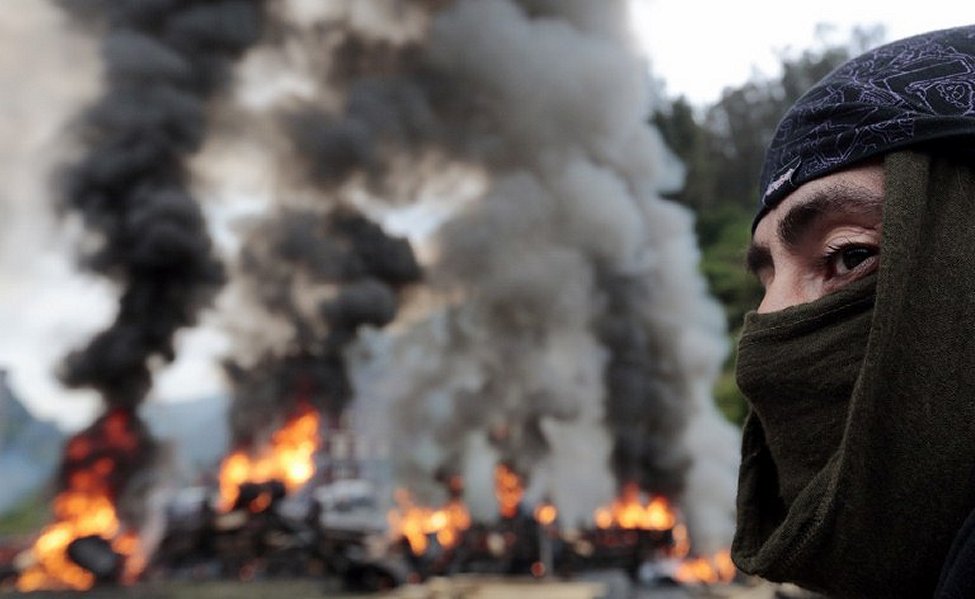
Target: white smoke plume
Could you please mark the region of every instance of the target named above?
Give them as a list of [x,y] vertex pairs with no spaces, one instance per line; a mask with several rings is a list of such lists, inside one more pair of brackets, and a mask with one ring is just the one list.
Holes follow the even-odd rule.
[[78,230],[63,227],[53,212],[55,190],[47,183],[50,170],[73,154],[77,144],[67,143],[63,131],[78,109],[93,99],[99,90],[98,46],[89,37],[68,27],[68,17],[51,4],[32,0],[10,0],[0,16],[0,85],[5,90],[0,99],[0,256],[0,313],[12,315],[4,319],[4,333],[0,341],[0,362],[9,369],[31,410],[43,417],[67,420],[74,416],[82,422],[93,415],[99,404],[94,394],[84,399],[72,393],[74,410],[66,410],[51,398],[68,399],[51,374],[71,346],[79,343],[111,318],[111,286],[89,281],[75,273],[72,243]]

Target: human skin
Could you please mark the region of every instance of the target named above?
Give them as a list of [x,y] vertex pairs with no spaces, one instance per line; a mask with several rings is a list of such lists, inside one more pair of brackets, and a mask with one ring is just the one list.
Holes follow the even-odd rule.
[[831,174],[804,184],[767,213],[757,225],[747,255],[747,267],[758,278],[765,291],[757,312],[766,313],[819,299],[875,271],[879,265],[884,189],[883,165],[875,162]]

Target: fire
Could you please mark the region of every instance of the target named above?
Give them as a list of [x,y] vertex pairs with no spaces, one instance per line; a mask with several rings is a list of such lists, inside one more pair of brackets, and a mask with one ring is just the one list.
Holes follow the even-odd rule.
[[141,442],[132,427],[133,415],[123,410],[114,410],[101,419],[90,429],[71,439],[65,449],[64,488],[53,501],[54,522],[45,527],[31,549],[32,564],[21,573],[16,584],[18,591],[27,592],[45,589],[62,590],[87,590],[94,586],[97,577],[68,557],[68,547],[75,540],[91,536],[98,536],[110,542],[112,549],[124,559],[120,580],[127,583],[134,582],[145,567],[146,561],[138,535],[133,531],[126,531],[118,519],[114,503],[116,493],[118,464],[110,455],[120,452],[135,452]]
[[672,536],[674,545],[672,552],[673,556],[677,558],[684,559],[690,554],[691,547],[689,534],[686,527],[683,523],[679,523],[672,529]]
[[730,551],[726,550],[720,551],[709,557],[689,557],[691,547],[690,540],[686,526],[682,523],[677,523],[672,532],[674,543],[673,556],[681,560],[674,577],[678,581],[685,584],[712,584],[720,582],[730,582],[735,578],[737,570],[730,557]]
[[459,498],[452,499],[439,509],[434,509],[415,505],[409,492],[403,489],[399,489],[394,493],[398,508],[391,510],[388,515],[388,521],[393,538],[405,538],[414,554],[421,555],[426,552],[429,542],[429,536],[434,535],[441,546],[447,548],[453,547],[459,542],[461,533],[470,527],[471,519],[468,509]]
[[558,511],[555,505],[549,502],[545,502],[537,506],[534,514],[536,521],[544,526],[548,526],[554,523],[558,516]]
[[595,511],[594,518],[597,526],[602,529],[615,528],[653,530],[659,531],[672,530],[677,524],[677,516],[676,512],[665,498],[660,496],[652,497],[648,501],[644,499],[637,485],[631,483],[625,486],[620,497],[614,500],[610,506],[600,508]]
[[735,578],[736,568],[730,557],[730,552],[726,550],[709,557],[701,557],[685,560],[679,565],[675,577],[678,581],[687,584],[699,583],[704,584],[711,584],[721,582],[730,582]]
[[499,510],[503,518],[511,518],[516,516],[524,495],[524,487],[520,476],[510,467],[504,463],[500,463],[494,468],[495,495],[499,505]]
[[665,498],[658,496],[645,500],[636,484],[629,484],[624,487],[620,496],[609,506],[598,509],[594,515],[597,526],[601,529],[619,528],[658,531],[670,531],[673,544],[668,553],[672,557],[680,560],[674,577],[678,581],[685,584],[709,584],[732,581],[736,577],[737,570],[730,557],[730,552],[725,550],[708,557],[689,557],[691,550],[691,543],[686,525],[679,520],[677,512]]
[[[303,404],[289,420],[273,434],[269,444],[256,456],[242,450],[231,453],[222,462],[219,476],[220,494],[220,510],[225,511],[232,510],[238,498],[241,484],[249,482],[262,483],[276,480],[282,482],[288,491],[293,491],[308,482],[315,473],[314,456],[320,445],[319,432],[320,418],[318,412],[309,405]],[[258,513],[267,507],[270,499],[262,494],[248,508]]]

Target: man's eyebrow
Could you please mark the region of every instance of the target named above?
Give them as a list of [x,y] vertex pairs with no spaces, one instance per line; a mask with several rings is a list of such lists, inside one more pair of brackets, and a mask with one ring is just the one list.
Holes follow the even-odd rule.
[[780,240],[786,245],[793,248],[800,244],[802,236],[808,231],[811,224],[827,215],[837,214],[856,215],[868,215],[879,219],[882,212],[883,196],[866,187],[847,185],[837,185],[818,190],[805,201],[791,208],[779,223],[777,233]]
[[[850,215],[867,215],[879,219],[882,213],[883,195],[865,187],[846,184],[832,186],[818,190],[802,203],[790,209],[778,226],[777,235],[784,244],[793,248],[798,245],[811,224],[827,215],[840,213]],[[745,259],[748,271],[757,276],[760,271],[773,265],[771,250],[766,246],[752,242],[748,248]]]

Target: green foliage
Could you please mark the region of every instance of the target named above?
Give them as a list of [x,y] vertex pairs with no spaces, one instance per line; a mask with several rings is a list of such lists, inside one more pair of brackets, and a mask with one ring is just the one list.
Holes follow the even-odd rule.
[[746,402],[735,381],[733,366],[724,369],[717,381],[714,390],[715,401],[719,409],[727,419],[738,426],[742,426],[748,411]]
[[10,511],[0,516],[0,536],[28,534],[41,530],[51,517],[50,504],[46,497],[36,496],[24,501]]
[[746,271],[744,254],[750,239],[752,212],[733,205],[727,205],[701,215],[698,221],[698,234],[702,249],[701,269],[707,280],[712,294],[723,304],[728,322],[728,331],[734,330],[739,327],[746,313],[757,306],[762,296],[762,288],[756,278]]

